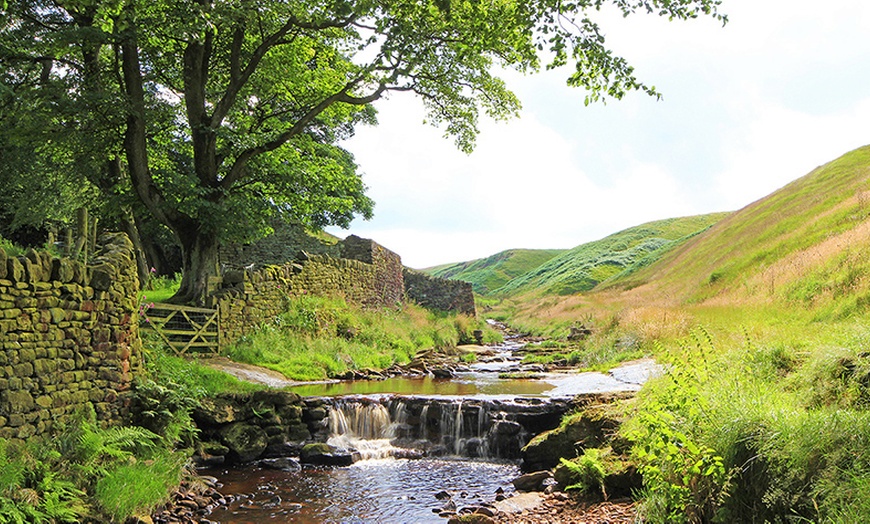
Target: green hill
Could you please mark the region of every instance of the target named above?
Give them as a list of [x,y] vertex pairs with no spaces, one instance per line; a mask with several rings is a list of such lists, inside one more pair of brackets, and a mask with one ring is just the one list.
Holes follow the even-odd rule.
[[729,213],[715,213],[706,215],[667,219],[648,223],[621,231],[599,240],[583,244],[554,257],[532,270],[512,280],[496,290],[497,294],[511,294],[533,291],[564,295],[587,291],[608,280],[622,278],[659,259],[662,255],[726,217]]
[[487,258],[464,262],[441,265],[423,270],[429,274],[439,277],[459,280],[471,283],[475,292],[485,295],[507,283],[511,280],[532,270],[566,250],[547,250],[513,249],[500,252]]
[[870,302],[870,255],[870,146],[865,146],[842,156],[724,219],[703,235],[699,235],[663,256],[659,262],[611,283],[610,287],[634,288],[643,285],[656,294],[663,292],[683,302],[697,303],[716,298],[718,302],[760,301],[797,305],[807,308],[826,307],[840,316]]

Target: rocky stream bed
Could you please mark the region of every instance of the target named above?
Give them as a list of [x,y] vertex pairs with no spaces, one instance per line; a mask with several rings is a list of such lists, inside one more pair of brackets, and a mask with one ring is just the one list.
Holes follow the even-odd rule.
[[[619,423],[602,407],[630,397],[656,369],[652,361],[637,361],[605,373],[581,373],[561,366],[523,365],[516,353],[525,341],[512,336],[501,346],[464,348],[477,354],[474,365],[462,364],[455,354],[422,353],[410,364],[381,372],[361,371],[345,380],[314,384],[283,383],[269,371],[216,360],[215,366],[246,379],[285,387],[246,395],[225,395],[204,400],[194,413],[203,443],[198,456],[204,481],[182,486],[170,507],[153,515],[152,522],[220,522],[234,524],[263,521],[296,522],[634,522],[637,516],[629,495],[640,479],[628,463],[605,481],[608,500],[576,498],[561,491],[572,482],[571,473],[559,463],[559,457],[574,457],[586,447],[604,448],[617,462],[627,446],[614,437]],[[560,426],[564,414],[582,412]],[[505,378],[517,374],[534,378]]]

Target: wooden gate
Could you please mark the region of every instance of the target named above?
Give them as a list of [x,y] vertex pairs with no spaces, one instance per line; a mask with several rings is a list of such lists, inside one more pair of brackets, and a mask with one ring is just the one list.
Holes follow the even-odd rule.
[[205,353],[209,355],[218,355],[220,350],[221,334],[218,310],[190,307],[164,303],[155,303],[142,312],[141,328],[154,331],[178,356],[193,353]]

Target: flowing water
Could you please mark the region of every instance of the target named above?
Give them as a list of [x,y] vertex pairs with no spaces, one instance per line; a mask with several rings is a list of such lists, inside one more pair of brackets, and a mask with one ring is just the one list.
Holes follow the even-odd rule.
[[228,507],[217,510],[207,518],[224,523],[251,524],[268,522],[321,523],[443,523],[447,521],[433,512],[446,504],[434,496],[442,490],[451,494],[459,507],[478,505],[493,499],[499,488],[507,489],[519,472],[517,464],[462,460],[428,459],[417,460],[401,459],[363,460],[347,468],[311,467],[298,472],[286,472],[256,468],[228,472],[210,471],[224,481],[223,492],[242,495],[241,499]]
[[470,372],[456,374],[453,379],[409,378],[308,385],[293,390],[304,396],[309,407],[326,406],[329,416],[323,420],[322,438],[339,453],[352,454],[358,461],[347,467],[293,466],[286,471],[249,467],[245,469],[206,471],[223,482],[222,492],[238,496],[233,504],[215,511],[208,519],[229,524],[272,522],[322,523],[379,523],[446,522],[437,513],[445,508],[446,499],[458,509],[491,502],[499,491],[512,492],[511,480],[520,474],[517,462],[522,447],[533,435],[555,426],[570,406],[569,398],[581,393],[636,390],[657,369],[651,361],[642,361],[605,373],[542,374],[539,380],[499,380],[498,372],[516,365],[517,358],[510,353],[517,346],[505,346],[485,361],[475,364]]

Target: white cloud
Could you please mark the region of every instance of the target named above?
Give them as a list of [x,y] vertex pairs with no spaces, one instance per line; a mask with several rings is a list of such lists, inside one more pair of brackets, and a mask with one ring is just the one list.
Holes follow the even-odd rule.
[[728,208],[735,209],[767,195],[797,178],[853,149],[870,143],[870,97],[841,112],[819,115],[813,115],[793,110],[756,97],[747,97],[747,104],[741,109],[747,113],[746,125],[723,141],[723,156],[726,160],[721,172],[716,175],[715,187]]
[[362,167],[371,197],[376,201],[375,218],[371,223],[355,222],[350,232],[370,237],[401,254],[412,268],[478,258],[509,248],[571,247],[650,220],[739,208],[840,155],[870,141],[870,100],[865,91],[870,82],[870,50],[865,44],[870,25],[870,1],[844,0],[823,5],[805,0],[728,0],[722,6],[732,20],[724,29],[712,20],[669,22],[647,15],[603,20],[610,44],[636,66],[641,79],[657,86],[666,96],[658,103],[639,95],[584,109],[582,92],[564,87],[565,71],[548,72],[534,77],[506,74],[526,106],[520,119],[506,123],[482,122],[478,146],[473,155],[463,155],[438,130],[425,125],[420,103],[408,95],[396,95],[378,105],[381,123],[377,128],[360,130],[348,145]]

